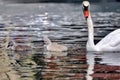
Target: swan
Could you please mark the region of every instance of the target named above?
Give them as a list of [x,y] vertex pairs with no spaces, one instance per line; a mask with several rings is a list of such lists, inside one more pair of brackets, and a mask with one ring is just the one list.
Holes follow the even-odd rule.
[[48,51],[57,51],[62,52],[63,51],[67,51],[69,49],[65,46],[54,42],[50,42],[52,41],[47,37],[47,35],[42,36],[44,37],[44,41],[48,44],[46,47]]
[[87,51],[120,51],[120,29],[118,29],[110,33],[106,36],[99,42],[95,45],[94,42],[94,31],[93,24],[90,13],[90,3],[87,1],[83,1],[82,5],[83,7],[83,13],[87,23],[88,27],[88,39],[86,47]]

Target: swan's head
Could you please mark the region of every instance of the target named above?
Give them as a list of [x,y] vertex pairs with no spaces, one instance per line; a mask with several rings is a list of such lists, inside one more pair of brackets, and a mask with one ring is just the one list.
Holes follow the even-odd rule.
[[90,4],[88,1],[83,1],[82,5],[83,7],[83,11],[85,18],[88,18],[89,14],[89,10]]

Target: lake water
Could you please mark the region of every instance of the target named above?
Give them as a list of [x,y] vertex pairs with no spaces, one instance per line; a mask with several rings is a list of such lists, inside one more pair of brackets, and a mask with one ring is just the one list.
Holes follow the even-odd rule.
[[[88,37],[87,30],[87,26],[84,18],[82,13],[81,4],[69,4],[59,3],[61,4],[55,3],[42,3],[38,4],[1,4],[0,7],[0,44],[1,42],[0,49],[0,80],[120,80],[120,53],[118,52],[86,52],[86,42]],[[120,18],[119,7],[120,7],[119,3],[113,3],[115,4],[113,10],[112,8],[105,5],[102,8],[99,3],[98,5],[93,4],[91,10],[92,17],[94,22],[95,30],[95,43],[96,43],[106,35],[112,31],[116,29],[120,28]],[[66,45],[68,47],[68,51],[66,52],[51,52],[46,50],[46,45],[43,39],[43,35],[47,35],[52,42],[55,42]],[[9,40],[14,42],[15,48],[15,50],[9,49],[6,48]],[[49,13],[46,16],[45,13]]]

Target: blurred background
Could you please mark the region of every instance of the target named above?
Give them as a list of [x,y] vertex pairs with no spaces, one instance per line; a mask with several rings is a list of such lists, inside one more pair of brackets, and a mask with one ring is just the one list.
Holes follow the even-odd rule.
[[[8,2],[19,3],[34,3],[47,2],[67,2],[65,3],[77,2],[77,3],[82,1],[84,0],[0,0],[0,1],[4,2]],[[112,2],[120,2],[120,0],[90,0],[88,1],[95,2],[105,2],[103,1]]]
[[[83,0],[0,0],[0,12],[1,16],[3,14],[12,14],[10,15],[20,14],[33,13],[33,14],[37,13],[41,13],[43,14],[45,12],[52,12],[53,14],[54,10],[58,10],[54,12],[60,12],[64,11],[65,13],[65,10],[73,10],[77,9],[79,12],[81,8],[81,5],[82,1],[85,1]],[[91,8],[92,13],[93,11],[95,12],[97,11],[102,12],[100,11],[105,12],[120,12],[120,0],[87,0],[90,1],[92,5],[91,4],[92,10]]]

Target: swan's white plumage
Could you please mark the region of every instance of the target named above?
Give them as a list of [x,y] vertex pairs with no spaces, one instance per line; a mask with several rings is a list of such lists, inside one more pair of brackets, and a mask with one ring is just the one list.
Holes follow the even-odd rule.
[[[94,41],[94,32],[93,23],[91,17],[91,15],[89,15],[86,19],[88,26],[88,37],[87,48],[86,46],[88,52],[89,51],[120,51],[120,29],[118,29],[110,33],[106,36],[99,42],[95,45],[93,39]],[[86,6],[88,5],[89,8],[89,4],[90,5],[88,1],[87,2],[85,1],[84,0],[83,5],[87,5]]]
[[114,31],[109,34],[102,39],[101,41],[96,44],[96,48],[97,46],[100,50],[101,51],[108,51],[106,50],[111,51],[120,51],[120,29],[118,29]]

